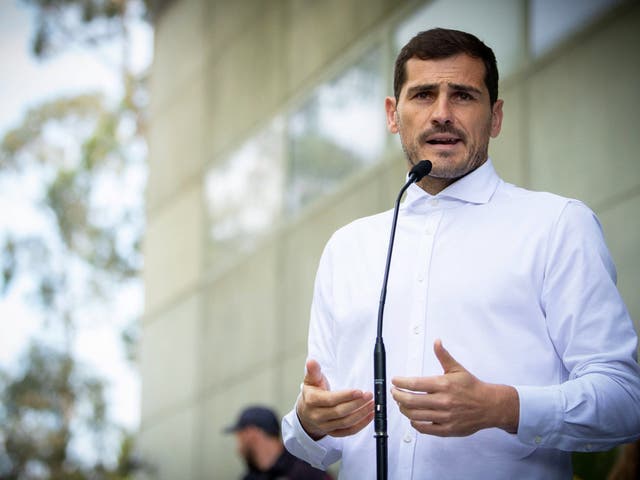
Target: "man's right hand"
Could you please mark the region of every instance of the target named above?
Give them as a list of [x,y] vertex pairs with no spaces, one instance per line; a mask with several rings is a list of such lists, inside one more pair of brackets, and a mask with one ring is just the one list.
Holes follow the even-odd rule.
[[306,372],[302,387],[302,393],[297,403],[296,411],[302,427],[312,439],[318,440],[326,435],[341,437],[347,436],[357,433],[372,421],[374,417],[374,408],[373,393],[359,390],[344,390],[332,392],[326,378],[322,373],[320,365],[314,360],[308,360],[306,364]]

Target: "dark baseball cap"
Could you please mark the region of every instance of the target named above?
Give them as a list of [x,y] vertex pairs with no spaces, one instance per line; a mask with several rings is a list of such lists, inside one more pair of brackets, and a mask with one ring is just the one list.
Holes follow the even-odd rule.
[[241,413],[235,424],[225,428],[224,433],[231,433],[239,431],[250,426],[254,426],[259,428],[269,435],[274,437],[280,435],[280,423],[274,411],[266,407],[260,406],[252,406],[244,409]]

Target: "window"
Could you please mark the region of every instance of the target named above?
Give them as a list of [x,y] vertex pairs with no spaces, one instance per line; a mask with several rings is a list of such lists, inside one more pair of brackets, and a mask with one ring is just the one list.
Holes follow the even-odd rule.
[[529,32],[532,56],[537,57],[547,52],[560,42],[583,28],[595,19],[601,16],[613,7],[621,3],[621,0],[531,0],[529,14],[530,23]]
[[525,39],[522,33],[522,19],[524,19],[524,2],[509,0],[494,0],[488,1],[466,0],[449,1],[445,0],[436,0],[419,9],[398,26],[394,33],[394,51],[397,52],[418,32],[437,27],[456,29],[466,31],[475,35],[492,48],[496,56],[501,77],[505,77],[520,69],[526,58],[526,50]]
[[282,193],[284,189],[283,146],[284,120],[278,116],[269,126],[251,138],[238,149],[221,162],[210,169],[205,178],[205,190],[207,211],[209,218],[209,236],[214,245],[213,252],[214,260],[224,253],[248,249],[260,235],[266,233],[280,215],[282,210]]
[[293,213],[320,196],[334,189],[351,174],[380,159],[385,143],[384,87],[383,64],[381,48],[376,48],[368,53],[359,61],[334,79],[317,87],[305,103],[289,115],[288,124],[289,167],[286,194],[287,213]]

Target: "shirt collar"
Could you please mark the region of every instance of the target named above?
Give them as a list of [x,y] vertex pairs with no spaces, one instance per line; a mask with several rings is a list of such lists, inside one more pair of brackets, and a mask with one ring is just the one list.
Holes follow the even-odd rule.
[[452,199],[461,201],[465,203],[482,204],[486,203],[490,200],[500,181],[489,157],[486,162],[475,170],[447,187],[436,195],[430,195],[417,185],[413,184],[408,188],[406,197],[402,205],[403,208],[410,208],[430,199]]

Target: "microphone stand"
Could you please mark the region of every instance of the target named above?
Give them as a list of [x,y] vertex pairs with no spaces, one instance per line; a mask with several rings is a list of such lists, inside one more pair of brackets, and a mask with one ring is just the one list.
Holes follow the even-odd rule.
[[389,272],[401,197],[410,185],[426,176],[431,171],[432,163],[428,160],[422,160],[412,168],[409,174],[409,179],[400,191],[396,200],[387,255],[378,312],[377,335],[374,350],[374,401],[375,405],[374,416],[374,425],[376,444],[376,454],[377,480],[386,480],[388,472],[387,417],[386,404],[386,353],[383,341],[383,318]]

